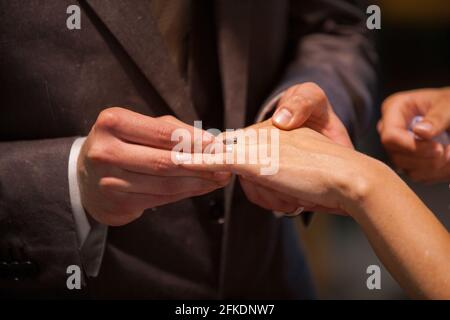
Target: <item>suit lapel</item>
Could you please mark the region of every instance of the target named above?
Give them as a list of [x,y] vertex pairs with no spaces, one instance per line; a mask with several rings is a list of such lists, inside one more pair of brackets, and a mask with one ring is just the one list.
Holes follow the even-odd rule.
[[216,4],[216,16],[218,20],[218,42],[219,60],[222,79],[225,113],[225,118],[224,123],[226,128],[241,128],[245,123],[247,100],[248,63],[250,40],[250,10],[251,0],[232,1],[222,0],[217,0]]
[[191,123],[199,118],[193,106],[189,96],[187,86],[179,76],[175,66],[171,62],[161,35],[151,13],[150,0],[133,0],[132,2],[112,0],[86,0],[89,6],[95,13],[118,41],[127,53],[177,116],[184,121]]

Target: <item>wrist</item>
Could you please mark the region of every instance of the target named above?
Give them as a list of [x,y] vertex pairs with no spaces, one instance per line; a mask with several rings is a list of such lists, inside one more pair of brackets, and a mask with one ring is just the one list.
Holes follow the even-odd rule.
[[373,198],[380,195],[386,188],[387,182],[398,178],[394,172],[386,165],[380,161],[363,155],[361,155],[361,158],[349,173],[346,178],[341,193],[341,209],[357,220],[358,215],[366,214],[369,202],[370,204]]

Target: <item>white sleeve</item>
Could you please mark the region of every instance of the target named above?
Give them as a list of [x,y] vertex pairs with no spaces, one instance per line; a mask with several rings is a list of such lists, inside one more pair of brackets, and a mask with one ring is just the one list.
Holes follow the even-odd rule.
[[98,274],[100,269],[107,238],[107,226],[89,220],[82,204],[78,182],[77,165],[78,157],[82,146],[86,138],[79,138],[74,141],[70,151],[68,166],[68,174],[69,190],[71,206],[74,218],[75,226],[78,238],[78,243],[81,254],[81,258],[84,270],[89,277],[96,277]]

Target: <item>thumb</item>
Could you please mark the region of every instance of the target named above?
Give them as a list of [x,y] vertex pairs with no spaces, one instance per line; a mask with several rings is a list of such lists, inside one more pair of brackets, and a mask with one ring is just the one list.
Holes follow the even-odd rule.
[[315,108],[323,107],[322,104],[327,102],[325,94],[317,85],[309,83],[294,86],[283,95],[278,104],[278,107],[272,118],[273,124],[280,129],[285,130],[292,130],[300,127],[309,119]]
[[450,102],[446,99],[439,99],[428,111],[425,115],[422,121],[414,126],[413,130],[415,134],[424,139],[431,139],[437,136],[449,128],[450,128]]

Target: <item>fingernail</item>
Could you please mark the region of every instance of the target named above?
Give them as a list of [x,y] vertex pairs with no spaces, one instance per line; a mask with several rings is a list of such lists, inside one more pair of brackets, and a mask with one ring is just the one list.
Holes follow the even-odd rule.
[[288,213],[277,211],[273,211],[274,215],[277,217],[284,217],[282,216],[291,217],[295,217],[299,215],[303,212],[305,208],[303,207],[298,207],[294,212]]
[[280,125],[285,126],[287,126],[291,120],[292,118],[292,113],[288,110],[284,108],[283,108],[276,112],[276,113],[274,116],[274,122],[275,122]]
[[304,211],[304,207],[301,207],[297,208],[294,212],[290,213],[287,213],[286,216],[291,217],[295,217],[299,215]]
[[416,129],[418,129],[424,131],[431,132],[433,129],[433,125],[430,123],[425,121],[423,122],[418,123],[413,127]]
[[187,153],[185,153],[178,152],[175,156],[177,162],[182,163],[192,162],[191,161],[191,154]]

